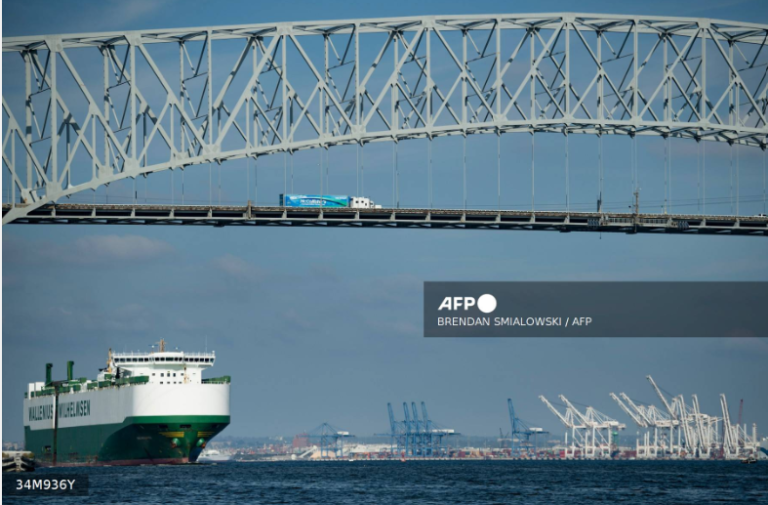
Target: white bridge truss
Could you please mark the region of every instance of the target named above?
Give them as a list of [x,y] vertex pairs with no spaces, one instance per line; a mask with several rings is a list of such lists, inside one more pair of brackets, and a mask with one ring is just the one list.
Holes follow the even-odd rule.
[[768,96],[768,25],[705,19],[619,16],[595,14],[554,13],[517,15],[447,16],[264,24],[177,29],[3,38],[3,52],[19,54],[17,71],[7,65],[3,86],[3,162],[12,180],[11,209],[4,213],[3,223],[11,222],[46,204],[123,179],[225,160],[339,145],[482,133],[543,132],[665,136],[724,142],[766,149]]

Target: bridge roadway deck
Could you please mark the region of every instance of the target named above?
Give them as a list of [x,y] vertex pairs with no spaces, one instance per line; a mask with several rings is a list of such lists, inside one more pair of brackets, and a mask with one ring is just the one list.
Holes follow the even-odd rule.
[[[768,236],[768,216],[697,215],[596,212],[536,211],[503,210],[419,209],[392,208],[374,209],[326,208],[290,208],[247,205],[239,206],[162,205],[146,204],[127,205],[70,203],[44,206],[10,224],[80,224],[167,225],[254,226],[304,226],[452,229],[542,230],[566,232],[576,231],[638,233],[710,234]],[[3,215],[12,207],[8,204],[3,204]]]

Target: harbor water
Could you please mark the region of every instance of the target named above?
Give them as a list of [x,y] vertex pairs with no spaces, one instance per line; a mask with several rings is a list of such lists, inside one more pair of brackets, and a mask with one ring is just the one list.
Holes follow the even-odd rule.
[[732,461],[380,461],[341,461],[337,462],[273,462],[200,464],[196,465],[41,469],[34,473],[42,477],[47,473],[68,474],[87,473],[90,484],[89,497],[4,497],[4,503],[121,504],[234,504],[374,504],[391,505],[414,504],[497,504],[501,503],[566,504],[570,505],[602,503],[650,504],[768,503],[768,462],[746,465]]

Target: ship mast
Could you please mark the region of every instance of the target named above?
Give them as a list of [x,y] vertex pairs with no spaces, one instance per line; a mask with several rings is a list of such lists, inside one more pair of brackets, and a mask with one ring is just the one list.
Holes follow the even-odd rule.
[[111,365],[112,361],[112,350],[110,347],[108,351],[107,368],[107,373],[112,373]]

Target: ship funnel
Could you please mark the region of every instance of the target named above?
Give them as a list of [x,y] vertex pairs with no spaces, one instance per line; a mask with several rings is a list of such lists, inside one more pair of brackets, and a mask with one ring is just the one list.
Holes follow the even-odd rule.
[[50,385],[52,381],[52,370],[53,364],[51,363],[47,363],[46,366],[46,386]]
[[68,361],[67,364],[67,380],[72,382],[73,378],[73,369],[74,361]]

